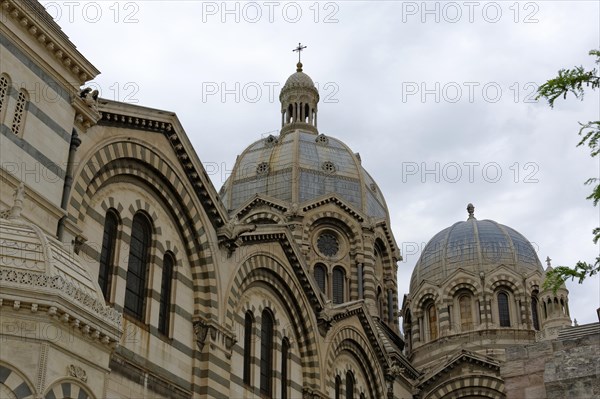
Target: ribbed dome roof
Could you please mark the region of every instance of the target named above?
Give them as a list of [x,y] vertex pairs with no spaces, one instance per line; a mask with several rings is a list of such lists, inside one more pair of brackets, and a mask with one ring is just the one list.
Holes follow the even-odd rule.
[[384,198],[371,176],[362,167],[358,155],[353,153],[343,142],[331,137],[296,129],[278,137],[270,136],[251,144],[238,158],[230,177],[221,190],[221,195],[226,206],[230,211],[235,210],[258,193],[290,204],[301,204],[326,195],[334,194],[366,215],[377,218],[388,218],[388,213]]
[[299,87],[308,88],[315,88],[314,83],[310,76],[303,72],[295,72],[294,74],[290,75],[283,87],[282,90]]
[[439,284],[459,268],[477,275],[481,272],[486,273],[502,265],[509,267],[521,274],[537,271],[543,272],[543,268],[531,243],[521,234],[511,228],[491,220],[478,220],[471,216],[467,221],[458,222],[436,234],[425,247],[416,265],[411,278],[410,290],[413,294],[423,280],[427,280],[435,284]]

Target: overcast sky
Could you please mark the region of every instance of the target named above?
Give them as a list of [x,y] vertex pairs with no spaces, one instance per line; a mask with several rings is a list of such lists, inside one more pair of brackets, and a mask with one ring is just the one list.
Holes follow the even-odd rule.
[[[352,150],[361,154],[363,165],[375,179],[386,197],[394,233],[405,259],[399,263],[399,293],[407,293],[409,278],[423,246],[435,233],[467,217],[466,205],[472,201],[478,219],[491,219],[514,228],[534,243],[542,263],[550,255],[553,265],[572,265],[579,260],[593,261],[599,250],[592,242],[592,229],[600,224],[600,212],[585,197],[592,191],[582,183],[600,174],[599,160],[590,158],[588,149],[578,147],[578,122],[600,118],[599,92],[588,94],[583,102],[571,99],[557,103],[555,109],[534,100],[536,87],[555,74],[560,67],[594,66],[588,51],[600,47],[599,1],[472,2],[326,1],[276,2],[127,1],[70,2],[43,2],[81,52],[103,73],[94,82],[103,97],[176,112],[217,189],[221,187],[237,156],[248,144],[280,128],[279,92],[287,77],[296,70],[297,55],[291,51],[300,41],[309,47],[301,54],[305,70],[318,84],[321,95],[319,114],[319,132],[342,139]],[[600,284],[597,276],[581,285],[569,282],[571,314],[581,324],[597,321],[595,310],[600,304]]]

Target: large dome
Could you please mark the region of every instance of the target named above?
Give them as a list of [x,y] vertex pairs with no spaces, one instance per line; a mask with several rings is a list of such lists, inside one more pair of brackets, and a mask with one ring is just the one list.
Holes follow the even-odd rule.
[[229,211],[235,210],[257,194],[276,199],[288,204],[301,204],[326,195],[335,194],[342,200],[368,216],[376,218],[388,218],[388,213],[385,201],[377,185],[368,173],[362,168],[359,156],[351,151],[343,142],[331,137],[297,129],[277,137],[271,136],[251,144],[238,158],[230,177],[221,190],[221,195]]
[[478,220],[473,216],[471,207],[469,220],[458,222],[436,234],[426,245],[416,265],[411,278],[410,291],[414,293],[424,279],[434,284],[439,284],[459,268],[477,275],[481,272],[486,273],[502,265],[512,269],[519,274],[528,274],[535,271],[543,272],[542,266],[532,245],[522,234],[511,228],[491,220]]

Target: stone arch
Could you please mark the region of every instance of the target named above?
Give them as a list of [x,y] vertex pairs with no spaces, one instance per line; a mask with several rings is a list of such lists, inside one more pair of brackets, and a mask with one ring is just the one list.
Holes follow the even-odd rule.
[[472,292],[473,296],[476,297],[482,293],[481,284],[474,279],[467,276],[456,276],[456,278],[448,280],[448,282],[444,285],[442,293],[442,298],[453,298],[456,293],[460,290],[466,289]]
[[439,295],[438,290],[433,287],[427,287],[419,292],[419,296],[414,300],[412,302],[413,307],[412,312],[414,316],[421,317],[423,313],[423,307],[427,301],[432,300],[438,307],[439,303]]
[[359,246],[362,242],[362,235],[360,229],[355,220],[344,214],[333,210],[320,210],[309,216],[305,221],[303,232],[303,238],[307,243],[310,238],[311,233],[317,226],[323,222],[329,221],[333,224],[341,228],[347,236],[351,247]]
[[499,286],[505,286],[511,289],[513,294],[517,298],[525,296],[525,288],[520,280],[513,276],[509,274],[502,273],[493,276],[488,280],[485,289],[486,294],[490,295],[494,293]]
[[444,381],[431,390],[423,399],[456,399],[468,396],[483,397],[493,399],[504,399],[504,383],[500,378],[487,375],[471,375],[467,376],[461,376]]
[[[0,360],[0,393],[5,394],[12,394],[15,398],[24,399],[33,399],[37,397],[33,385],[17,368],[12,366]],[[5,388],[8,392],[4,392]]]
[[247,224],[259,224],[267,222],[274,224],[279,224],[283,221],[280,215],[277,215],[276,213],[265,211],[259,211],[248,214],[242,221]]
[[[375,398],[384,398],[386,390],[384,384],[385,378],[384,371],[381,367],[380,361],[377,358],[375,353],[371,350],[371,343],[358,330],[351,326],[344,326],[336,331],[332,332],[332,337],[326,357],[326,367],[327,373],[325,376],[324,387],[330,387],[334,382],[334,364],[339,355],[344,352],[348,353],[355,358],[358,364],[362,366],[362,373],[366,379],[369,396]],[[375,366],[369,368],[367,365]]]
[[53,382],[42,397],[45,399],[61,399],[66,398],[89,399],[95,399],[95,398],[91,391],[77,380],[69,378]]
[[99,189],[111,181],[118,181],[125,176],[135,179],[153,191],[168,207],[181,232],[185,242],[189,244],[186,250],[194,278],[195,312],[204,312],[205,318],[218,317],[218,307],[221,293],[212,287],[219,287],[218,279],[212,254],[216,253],[209,243],[217,241],[211,238],[205,226],[209,224],[196,203],[196,195],[186,182],[187,178],[167,161],[168,156],[158,151],[156,147],[150,147],[134,140],[120,140],[101,144],[91,151],[91,155],[87,160],[83,160],[76,174],[68,206],[69,216],[75,222],[82,222],[85,218],[92,198]]
[[238,268],[229,290],[225,319],[226,328],[233,329],[236,310],[241,306],[240,302],[245,292],[258,282],[267,286],[286,308],[289,319],[293,322],[292,329],[297,337],[304,337],[304,342],[297,344],[302,366],[303,381],[304,385],[312,389],[318,389],[318,383],[317,379],[320,374],[320,369],[316,331],[312,309],[295,278],[283,264],[270,253],[257,253],[250,256],[242,262]]

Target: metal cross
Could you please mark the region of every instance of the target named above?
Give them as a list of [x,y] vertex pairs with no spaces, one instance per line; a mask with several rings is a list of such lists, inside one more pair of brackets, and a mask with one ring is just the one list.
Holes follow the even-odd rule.
[[302,46],[300,42],[298,45],[299,46],[294,49],[293,48],[293,52],[298,52],[299,60],[298,62],[300,63],[301,61],[301,51],[302,51],[308,47],[306,46]]

